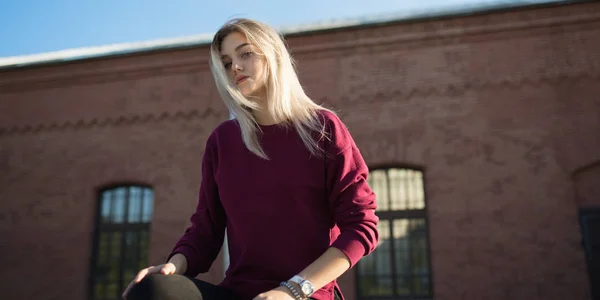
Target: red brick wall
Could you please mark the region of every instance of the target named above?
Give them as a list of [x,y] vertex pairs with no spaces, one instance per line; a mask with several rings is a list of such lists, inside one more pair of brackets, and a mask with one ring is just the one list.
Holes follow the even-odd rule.
[[[600,4],[591,3],[342,30],[289,37],[289,42],[300,66],[301,79],[311,97],[337,109],[351,130],[369,165],[410,164],[425,167],[435,299],[590,299],[577,215],[579,205],[600,205],[598,165],[600,150]],[[151,184],[156,191],[151,243],[151,263],[160,263],[184,228],[195,205],[200,159],[207,134],[228,115],[217,95],[206,64],[206,48],[202,48],[135,55],[0,72],[0,241],[0,279],[7,299],[83,299],[87,292],[96,187],[115,182],[133,181]],[[351,271],[340,280],[348,299],[355,299],[354,277]],[[220,259],[214,271],[203,277],[216,282],[222,273]]]
[[[318,52],[308,36],[292,41],[307,88],[316,99],[325,101],[338,109],[355,137],[368,163],[372,166],[398,164],[418,165],[426,168],[426,188],[430,221],[435,299],[589,299],[587,280],[578,224],[573,175],[577,168],[600,162],[600,16],[598,3],[472,17],[412,23],[397,26],[338,32],[316,40],[314,44],[327,43],[329,51]],[[599,175],[595,173],[580,180],[586,203],[600,205]]]
[[[228,117],[226,110],[214,96],[210,75],[203,66],[188,60],[184,69],[178,69],[176,65],[183,53],[158,54],[164,68],[152,66],[156,55],[107,60],[3,73],[4,93],[0,96],[3,114],[0,139],[1,197],[0,230],[4,246],[0,248],[1,262],[6,267],[0,274],[6,299],[33,299],[41,295],[46,299],[82,299],[86,295],[96,203],[96,189],[107,184],[134,181],[152,185],[155,192],[155,202],[150,251],[152,265],[162,262],[187,224],[190,214],[195,208],[200,175],[200,161],[208,134],[220,122]],[[215,281],[222,274],[221,263],[215,263],[218,267],[205,278]],[[96,69],[89,75],[87,69]]]

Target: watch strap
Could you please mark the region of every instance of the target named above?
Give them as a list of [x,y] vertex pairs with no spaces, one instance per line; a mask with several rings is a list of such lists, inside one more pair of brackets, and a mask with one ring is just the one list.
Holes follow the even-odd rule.
[[[304,297],[308,298],[314,294],[314,285],[310,281],[305,278],[298,275],[294,275],[289,281],[297,284],[300,286],[300,292]],[[308,284],[310,287],[312,292],[308,294],[305,293],[303,289],[303,286]]]
[[296,300],[301,300],[305,299],[301,296],[301,292],[297,291],[289,282],[285,282],[285,281],[280,283],[280,286],[286,287],[287,289],[291,291],[294,296]]

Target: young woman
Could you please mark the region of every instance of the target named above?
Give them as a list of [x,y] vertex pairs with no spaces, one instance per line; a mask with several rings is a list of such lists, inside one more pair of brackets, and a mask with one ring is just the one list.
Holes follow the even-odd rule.
[[[224,25],[216,34],[210,48],[210,65],[220,94],[234,118],[219,125],[208,138],[202,162],[202,176],[197,210],[191,217],[191,224],[177,243],[165,264],[141,270],[124,293],[124,298],[131,300],[186,299],[343,299],[336,279],[377,247],[378,238],[375,195],[367,184],[368,169],[348,130],[333,112],[314,103],[304,92],[299,82],[292,60],[280,35],[267,25],[249,19],[235,19]],[[193,278],[198,274],[208,271],[223,245],[225,231],[228,238],[230,262],[225,278],[218,286]]]

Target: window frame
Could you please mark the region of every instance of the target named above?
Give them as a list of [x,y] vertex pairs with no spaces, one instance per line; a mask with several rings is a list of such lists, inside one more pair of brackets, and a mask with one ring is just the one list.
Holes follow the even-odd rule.
[[[429,266],[428,274],[429,286],[429,294],[424,296],[418,295],[405,295],[373,296],[361,294],[360,285],[361,276],[360,271],[360,262],[356,265],[356,269],[354,273],[355,289],[355,295],[358,300],[394,300],[398,299],[425,300],[434,299],[434,295],[433,270],[431,256],[431,235],[429,215],[429,209],[427,193],[427,173],[425,168],[414,165],[400,164],[387,164],[383,165],[377,165],[369,168],[369,177],[375,171],[383,170],[387,172],[391,169],[399,169],[403,170],[416,171],[421,173],[423,184],[423,194],[424,208],[420,209],[409,209],[397,210],[375,211],[380,220],[387,220],[392,228],[394,220],[400,220],[422,219],[425,223],[425,236],[427,244],[427,250],[425,254],[427,258]],[[395,267],[391,269],[395,271],[396,261],[394,253],[395,249],[392,245],[390,248],[390,264]],[[394,291],[397,291],[396,276],[398,275],[393,271],[392,275],[392,286]]]
[[578,212],[579,226],[580,226],[581,242],[584,254],[585,260],[585,266],[588,280],[590,295],[595,296],[600,295],[600,287],[594,287],[594,276],[600,276],[600,274],[593,273],[600,271],[600,270],[593,270],[591,263],[593,253],[592,248],[587,244],[591,242],[587,238],[589,229],[587,224],[584,219],[587,217],[600,217],[600,206],[584,206],[579,208]]
[[[144,183],[136,182],[123,182],[125,183],[112,184],[100,187],[96,190],[95,197],[95,206],[93,226],[93,232],[91,244],[92,247],[89,265],[88,282],[88,299],[95,299],[95,287],[98,269],[97,264],[99,257],[100,235],[104,232],[121,232],[120,242],[119,265],[119,276],[117,293],[116,297],[120,300],[120,295],[126,287],[123,283],[126,266],[124,261],[125,245],[125,232],[141,232],[146,231],[148,234],[148,245],[151,241],[150,235],[152,224],[152,218],[154,215],[155,199],[155,192],[152,186]],[[103,224],[102,219],[103,194],[108,191],[114,192],[118,189],[122,188],[126,189],[125,197],[126,201],[124,213],[125,219],[129,211],[129,205],[130,195],[129,190],[132,186],[143,190],[148,188],[152,193],[152,214],[147,222],[131,223]],[[141,253],[141,248],[139,238],[138,241],[138,258]],[[143,209],[140,212],[140,219],[143,215]]]

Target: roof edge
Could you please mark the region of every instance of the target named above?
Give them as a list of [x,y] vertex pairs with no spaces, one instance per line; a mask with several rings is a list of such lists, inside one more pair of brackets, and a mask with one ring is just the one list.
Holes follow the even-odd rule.
[[[509,2],[489,4],[478,4],[464,5],[460,7],[440,6],[436,9],[421,9],[417,11],[412,11],[383,14],[313,23],[304,25],[283,26],[276,29],[284,36],[295,36],[366,27],[379,26],[398,23],[402,23],[477,15],[513,10],[517,8],[522,9],[540,8],[594,2],[590,0],[547,0],[543,2],[537,1],[524,1],[528,4],[513,1]],[[152,52],[185,49],[192,47],[199,47],[207,45],[211,42],[214,33],[196,35],[173,38],[150,40],[146,41],[114,44],[89,47],[75,48],[29,55],[5,57],[0,57],[0,70],[6,70],[65,63]]]

